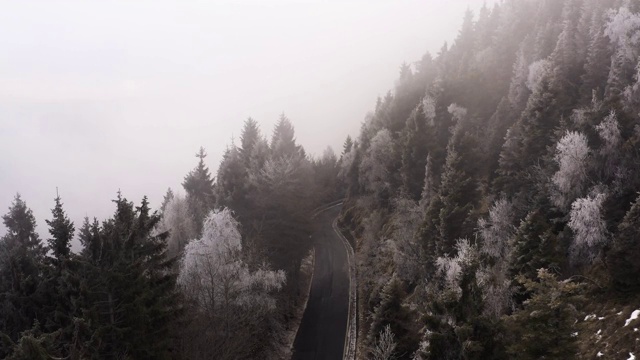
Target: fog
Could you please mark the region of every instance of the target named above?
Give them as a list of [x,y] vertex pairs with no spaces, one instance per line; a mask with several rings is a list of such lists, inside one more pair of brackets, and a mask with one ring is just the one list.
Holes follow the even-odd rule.
[[392,89],[402,63],[419,60],[426,51],[435,54],[444,42],[454,39],[466,8],[479,9],[482,1],[295,1],[270,1],[114,2],[5,2],[0,17],[0,154],[0,213],[4,214],[16,192],[20,192],[36,216],[41,237],[47,238],[45,219],[50,219],[57,186],[65,204],[65,209],[79,228],[84,215],[103,219],[113,212],[112,200],[119,188],[128,199],[138,202],[143,195],[148,195],[152,206],[157,208],[168,186],[180,191],[183,176],[196,165],[195,153],[202,144],[208,151],[207,163],[213,174],[227,145],[238,138],[243,121],[249,116],[260,122],[263,134],[268,134],[282,112],[295,124],[297,139],[311,154],[319,154],[330,144],[338,153],[347,134],[356,135],[363,117],[374,107],[376,99]]

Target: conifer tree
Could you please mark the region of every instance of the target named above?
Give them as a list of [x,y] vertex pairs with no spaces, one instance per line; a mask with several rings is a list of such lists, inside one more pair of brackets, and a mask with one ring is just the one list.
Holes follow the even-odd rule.
[[618,230],[613,239],[611,250],[608,255],[608,261],[614,285],[621,290],[625,291],[638,289],[640,286],[640,265],[637,261],[640,255],[640,195],[632,205],[622,221],[618,226]]
[[411,114],[406,123],[402,153],[402,160],[401,175],[403,187],[411,199],[415,200],[419,200],[422,190],[424,182],[424,174],[423,169],[425,169],[428,152],[429,135],[428,133],[427,120],[425,116],[422,102],[421,101]]
[[[84,251],[91,258],[85,259],[84,284],[86,291],[86,318],[93,336],[84,340],[88,351],[94,356],[102,358],[118,358],[126,355],[135,358],[146,358],[169,359],[174,345],[172,325],[178,316],[177,295],[175,288],[176,275],[171,270],[173,260],[166,260],[166,232],[154,235],[154,230],[161,217],[156,213],[151,213],[146,196],[139,207],[134,208],[133,204],[119,194],[116,200],[116,211],[113,217],[104,222],[96,236],[89,236],[89,248]],[[92,233],[83,226],[82,234]],[[99,252],[93,252],[97,248]]]
[[540,269],[537,276],[538,281],[531,280],[521,277],[520,280],[526,289],[533,294],[530,300],[526,301],[523,308],[507,318],[506,325],[508,333],[511,337],[511,343],[508,349],[509,356],[521,359],[577,359],[577,339],[574,335],[576,324],[578,320],[578,313],[575,306],[584,300],[580,295],[581,285],[570,282],[560,281],[546,269]]
[[299,152],[299,148],[296,144],[295,139],[295,133],[294,128],[289,119],[282,113],[279,120],[275,127],[270,146],[273,158],[288,156],[294,156]]
[[189,173],[185,178],[182,184],[187,194],[187,198],[191,212],[197,227],[198,233],[200,233],[202,227],[202,223],[209,210],[213,208],[215,201],[213,183],[209,170],[204,161],[207,155],[204,148],[202,146],[196,156],[199,160],[196,168]]
[[58,195],[55,199],[55,206],[52,210],[52,220],[46,220],[47,225],[50,227],[49,232],[53,238],[47,240],[52,255],[50,258],[56,268],[63,266],[64,262],[69,259],[70,253],[70,243],[73,238],[75,228],[73,224],[67,216],[63,208],[60,196]]
[[19,194],[17,194],[7,214],[2,216],[3,222],[6,228],[6,233],[0,240],[0,304],[0,330],[14,340],[18,339],[20,333],[31,328],[36,320],[42,316],[42,305],[44,301],[41,292],[43,272],[43,267],[46,251],[36,231],[36,222],[33,214]]
[[248,167],[249,165],[249,160],[252,155],[257,142],[260,140],[260,132],[258,124],[254,119],[248,118],[244,123],[242,131],[240,136],[241,144],[239,150],[242,157],[244,161],[245,166]]

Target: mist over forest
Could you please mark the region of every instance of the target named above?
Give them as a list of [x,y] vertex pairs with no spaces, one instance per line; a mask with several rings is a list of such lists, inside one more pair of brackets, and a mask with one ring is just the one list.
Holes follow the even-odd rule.
[[[182,173],[174,173],[160,203],[152,204],[147,196],[132,198],[122,190],[90,206],[110,211],[104,218],[88,211],[82,221],[74,220],[64,199],[75,196],[71,186],[52,194],[47,217],[36,217],[21,189],[2,189],[14,197],[1,219],[5,227],[0,240],[0,357],[8,359],[435,359],[635,359],[640,353],[640,108],[640,0],[506,0],[463,10],[457,35],[436,50],[391,66],[398,76],[391,88],[374,102],[366,116],[347,120],[360,131],[340,134],[340,146],[318,134],[310,152],[299,139],[298,128],[310,129],[284,111],[265,123],[243,116],[239,134],[228,133],[224,149],[214,163],[207,143],[190,143],[194,152],[180,159]],[[165,146],[148,137],[117,144],[126,149]],[[136,160],[126,165],[134,178],[158,162]],[[125,173],[104,175],[115,188]],[[77,158],[91,158],[91,150]]]

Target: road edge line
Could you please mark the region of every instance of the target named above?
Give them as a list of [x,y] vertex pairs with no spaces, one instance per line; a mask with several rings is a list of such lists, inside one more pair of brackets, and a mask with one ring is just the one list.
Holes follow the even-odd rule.
[[357,336],[356,331],[357,331],[356,312],[357,307],[356,280],[356,272],[354,258],[355,257],[353,248],[347,239],[337,227],[337,223],[338,217],[333,221],[332,226],[334,231],[342,241],[347,253],[347,257],[349,268],[349,277],[350,281],[349,290],[349,304],[347,324],[347,332],[345,338],[345,343],[343,353],[343,360],[355,360],[355,352]]
[[309,283],[305,302],[304,306],[301,310],[300,320],[297,325],[297,327],[290,345],[290,351],[291,357],[293,357],[295,341],[297,337],[302,321],[308,305],[311,290],[315,273],[315,268],[316,252],[315,245],[312,250],[311,275],[309,279]]

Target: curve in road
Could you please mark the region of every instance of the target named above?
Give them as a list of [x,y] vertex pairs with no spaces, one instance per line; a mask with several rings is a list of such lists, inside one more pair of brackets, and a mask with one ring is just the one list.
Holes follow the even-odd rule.
[[343,358],[349,305],[349,266],[345,246],[332,227],[333,221],[338,215],[342,206],[335,206],[317,215],[318,229],[312,236],[314,243],[316,255],[314,271],[309,298],[294,344],[292,360],[339,360]]

